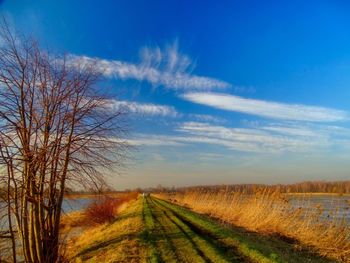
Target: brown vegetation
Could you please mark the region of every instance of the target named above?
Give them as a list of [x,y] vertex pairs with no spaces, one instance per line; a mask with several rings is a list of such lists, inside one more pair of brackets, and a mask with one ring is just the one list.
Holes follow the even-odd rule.
[[111,222],[120,211],[127,203],[136,199],[140,195],[136,192],[131,192],[121,195],[120,197],[114,198],[106,196],[94,201],[88,206],[84,212],[86,219],[86,223],[102,224],[106,222]]
[[302,200],[297,200],[293,203],[278,192],[268,188],[252,188],[252,193],[248,194],[244,191],[231,191],[229,186],[224,189],[213,191],[203,188],[192,188],[174,192],[163,192],[154,195],[157,197],[187,207],[196,212],[207,214],[211,216],[244,228],[266,234],[279,236],[292,242],[301,243],[309,246],[315,249],[319,254],[348,262],[350,259],[350,228],[345,218],[341,218],[338,214],[338,208],[327,215],[329,220],[322,220],[323,208],[321,203],[311,207]]

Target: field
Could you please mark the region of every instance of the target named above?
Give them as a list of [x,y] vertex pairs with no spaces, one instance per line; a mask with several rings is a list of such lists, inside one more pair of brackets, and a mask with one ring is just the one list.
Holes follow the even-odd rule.
[[316,262],[337,262],[312,253],[310,249],[289,240],[285,240],[267,235],[263,235],[227,224],[225,225],[207,216],[192,212],[187,209],[153,197],[138,199],[127,209],[116,217],[114,221],[88,230],[78,237],[71,239],[66,249],[66,258],[71,262]]

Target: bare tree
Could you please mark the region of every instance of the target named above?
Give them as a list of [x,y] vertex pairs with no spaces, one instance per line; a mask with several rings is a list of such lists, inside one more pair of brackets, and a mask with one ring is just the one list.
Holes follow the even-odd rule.
[[[8,236],[14,241],[18,238],[25,262],[56,262],[60,260],[59,251],[59,227],[62,203],[67,183],[77,183],[98,186],[103,180],[102,171],[122,165],[128,151],[128,143],[122,138],[125,134],[123,113],[110,107],[110,99],[102,94],[98,86],[101,75],[97,62],[75,59],[40,49],[38,41],[12,33],[8,26],[4,26],[1,34],[4,44],[0,49],[0,157],[3,172],[0,176],[1,183],[6,186],[6,192],[2,196],[7,205],[9,225]],[[13,245],[13,261],[16,261],[15,243]]]

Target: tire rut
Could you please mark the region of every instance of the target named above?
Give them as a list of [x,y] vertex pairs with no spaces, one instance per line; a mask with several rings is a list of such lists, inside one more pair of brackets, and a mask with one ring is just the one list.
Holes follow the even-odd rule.
[[[176,260],[176,258],[179,258],[179,255],[177,251],[176,252],[176,247],[172,241],[168,236],[166,233],[166,231],[164,226],[155,215],[153,211],[152,210],[152,206],[149,202],[149,199],[153,204],[153,200],[149,198],[146,198],[147,205],[148,205],[150,209],[150,213],[154,222],[158,225],[159,225],[160,230],[161,230],[159,234],[158,232],[158,235],[162,235],[167,242],[166,243],[169,249],[173,252],[175,257],[174,260]],[[161,263],[165,263],[160,254],[160,256],[157,260]],[[157,243],[157,241],[155,241],[156,244],[160,252],[161,251],[162,251]]]
[[171,212],[185,224],[195,233],[205,240],[209,243],[219,251],[221,251],[225,256],[226,254],[231,261],[234,260],[233,262],[240,262],[253,263],[254,261],[247,257],[242,255],[238,252],[237,248],[231,245],[226,244],[222,239],[223,238],[217,235],[218,234],[213,233],[209,230],[197,225],[188,219],[184,216],[173,210],[165,206],[157,200],[153,199],[155,200],[152,201],[157,203],[165,209],[167,210],[171,210]]
[[142,218],[143,224],[145,227],[143,234],[145,242],[149,244],[148,245],[149,247],[150,245],[153,256],[155,257],[154,260],[150,259],[148,259],[148,263],[150,260],[151,262],[155,261],[157,263],[164,263],[166,262],[162,261],[160,256],[156,249],[157,247],[155,240],[152,238],[152,234],[154,230],[154,218],[150,209],[149,208],[147,201],[148,200],[145,200],[148,210],[149,210],[150,218],[152,221],[152,226],[150,229],[146,221],[146,209],[145,205],[143,206],[142,213]]
[[[170,212],[170,210],[165,208],[158,203],[157,202],[158,207],[162,210],[165,216],[175,225],[176,225],[179,229],[190,242],[198,254],[198,255],[202,257],[204,261],[209,263],[212,262],[204,253],[203,251],[199,249],[197,245],[194,241],[192,237],[185,231],[181,225],[177,223],[174,219],[171,218],[171,215],[168,214],[171,213],[175,218],[176,216],[174,213]],[[180,219],[179,219],[180,221],[182,220]]]
[[[163,225],[164,233],[170,235],[169,242],[171,242],[175,248],[175,253],[178,258],[178,262],[202,262],[204,263],[213,261],[208,261],[206,257],[198,250],[196,246],[188,235],[186,235],[181,227],[171,219],[157,203],[153,198],[150,198],[150,202],[152,207],[157,213],[159,215],[159,219],[163,219],[164,222],[169,222],[171,231],[167,231]],[[184,238],[183,242],[188,242],[188,245],[185,245],[185,243],[181,243],[180,247],[176,247],[176,241],[180,238]],[[157,221],[161,224],[160,220]]]

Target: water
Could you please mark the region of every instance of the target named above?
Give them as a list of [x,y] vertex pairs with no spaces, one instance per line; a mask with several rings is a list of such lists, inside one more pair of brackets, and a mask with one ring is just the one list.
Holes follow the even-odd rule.
[[345,217],[350,224],[350,196],[342,196],[328,195],[324,195],[317,195],[295,196],[289,196],[293,205],[300,206],[303,208],[315,208],[318,204],[323,211],[321,218],[325,220],[332,219],[335,215],[339,218]]
[[64,214],[70,213],[70,212],[82,210],[86,208],[90,202],[91,202],[96,198],[66,198],[68,199],[64,199],[62,205],[62,209]]
[[[63,214],[67,214],[68,213],[85,209],[89,203],[93,201],[96,198],[68,198],[63,200],[62,207]],[[3,250],[3,257],[9,256],[11,252],[8,248],[10,248],[10,245],[9,240],[5,239],[7,240],[2,240]],[[0,231],[8,228],[8,222],[7,217],[0,219]],[[17,259],[21,260],[22,258],[19,254]],[[0,202],[0,207],[5,206],[3,205],[5,204]],[[0,256],[1,258],[1,254],[0,252]],[[1,259],[0,257],[0,261],[1,263]]]
[[[90,202],[91,202],[96,198],[68,198],[63,200],[62,206],[62,210],[63,214],[67,214],[71,212],[82,210],[83,210],[88,206]],[[0,230],[5,229],[7,229],[8,225],[7,217],[5,217],[0,219]],[[1,202],[0,203],[0,207],[2,210],[5,206],[5,203]],[[0,211],[3,213],[7,212],[4,210],[5,211]]]

